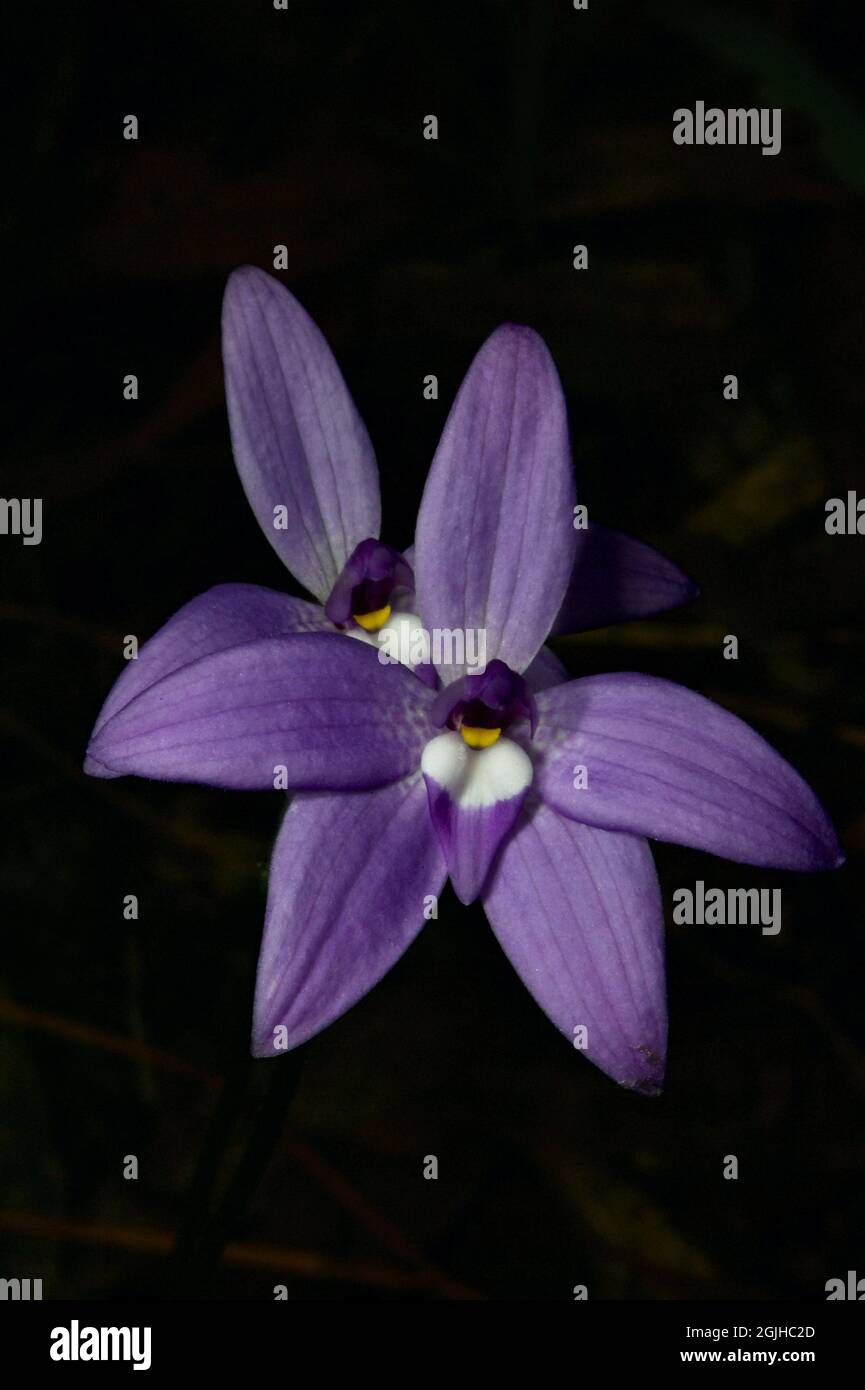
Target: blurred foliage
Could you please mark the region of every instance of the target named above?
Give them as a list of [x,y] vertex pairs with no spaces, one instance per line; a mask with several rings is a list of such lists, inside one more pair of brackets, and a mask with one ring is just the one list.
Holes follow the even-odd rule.
[[749,15],[697,0],[655,0],[650,9],[655,18],[692,36],[734,70],[742,71],[754,78],[756,104],[763,106],[779,106],[786,112],[797,109],[809,115],[819,133],[821,149],[834,174],[859,192],[865,191],[865,114],[860,103],[837,82],[829,78],[798,40]]
[[[577,14],[565,0],[291,7],[177,0],[171,6],[71,8],[58,26],[21,11],[12,38],[34,80],[20,108],[3,224],[15,247],[7,298],[17,352],[5,423],[4,495],[44,497],[44,544],[2,543],[4,793],[10,817],[2,853],[6,940],[0,995],[0,1274],[44,1276],[46,1297],[108,1296],[165,1286],[165,1262],[220,1090],[245,1054],[269,849],[282,799],[124,781],[88,782],[78,770],[93,718],[119,667],[123,634],[147,635],[190,596],[226,579],[286,587],[286,577],[246,507],[230,459],[218,347],[219,302],[226,272],[245,260],[268,267],[274,243],[289,246],[289,283],[328,334],[375,441],[383,477],[386,537],[405,543],[452,394],[482,337],[506,318],[531,322],[551,344],[568,396],[581,497],[595,516],[657,543],[700,581],[703,595],[689,611],[560,643],[573,674],[634,667],[694,686],[755,723],[811,781],[833,814],[852,858],[840,873],[814,878],[747,870],[664,845],[656,853],[666,903],[680,884],[783,886],[783,933],[670,927],[671,1059],[667,1092],[656,1102],[624,1093],[576,1056],[536,1008],[497,949],[481,913],[452,899],[382,986],[311,1045],[289,1129],[226,1259],[206,1285],[212,1297],[268,1297],[282,1270],[293,1297],[569,1299],[578,1282],[595,1298],[821,1297],[824,1282],[861,1262],[863,1127],[861,860],[865,845],[861,538],[825,536],[823,501],[861,484],[865,368],[861,109],[853,15],[806,0],[723,6],[607,3]],[[784,106],[783,153],[673,147],[671,111],[695,100]],[[267,1078],[252,1067],[226,1157],[237,1160]],[[142,399],[122,401],[121,376],[138,372]],[[127,111],[141,120],[137,146],[119,138]],[[420,139],[425,113],[439,114],[439,142]],[[576,242],[589,245],[589,272],[570,269]],[[740,401],[721,399],[725,373],[739,375]],[[123,921],[122,898],[139,894],[140,921]],[[720,658],[727,632],[739,635],[739,662]],[[440,400],[423,401],[422,377],[439,375]],[[727,1153],[739,1155],[739,1182],[720,1178]],[[439,1181],[421,1180],[427,1153],[440,1157]],[[128,1153],[140,1157],[138,1182],[120,1176]]]

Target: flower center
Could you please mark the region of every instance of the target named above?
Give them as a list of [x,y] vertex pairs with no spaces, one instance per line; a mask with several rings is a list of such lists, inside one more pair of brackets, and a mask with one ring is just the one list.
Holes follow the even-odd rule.
[[462,677],[437,695],[430,708],[432,723],[448,727],[425,743],[421,763],[432,820],[456,893],[465,904],[474,900],[481,891],[502,840],[514,827],[533,779],[533,761],[519,740],[506,734],[515,721],[529,719],[533,733],[536,713],[533,697],[524,679],[496,658],[481,673]]
[[432,723],[459,732],[469,748],[485,749],[495,744],[503,732],[518,720],[529,718],[532,735],[535,727],[536,717],[535,702],[525,681],[503,662],[495,658],[481,674],[466,676],[450,685],[438,695],[431,709]]
[[374,539],[367,539],[359,544],[351,554],[325,605],[325,614],[339,628],[350,628],[356,625],[368,633],[378,632],[388,621],[392,611],[392,599],[397,589],[414,590],[414,575],[412,569],[399,551]]

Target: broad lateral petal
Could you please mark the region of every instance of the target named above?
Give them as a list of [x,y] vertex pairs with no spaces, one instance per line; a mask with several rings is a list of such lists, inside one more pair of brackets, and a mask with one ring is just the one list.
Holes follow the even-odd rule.
[[691,601],[699,594],[699,588],[682,570],[655,548],[622,532],[590,521],[587,528],[576,533],[576,551],[568,589],[551,629],[552,635],[578,632],[660,613]]
[[[428,630],[485,630],[487,659],[499,658],[521,673],[540,648],[561,605],[572,568],[575,539],[573,524],[574,493],[565,402],[555,367],[543,341],[531,328],[508,324],[497,329],[481,348],[469,369],[444,428],[423,495],[416,532],[415,565],[419,611]],[[465,674],[466,667],[454,664],[439,668],[445,685]]]
[[536,786],[539,797],[565,815],[582,822],[683,844],[743,863],[806,871],[836,867],[843,859],[834,829],[816,796],[801,777],[762,737],[738,718],[702,696],[670,682],[636,673],[585,677],[538,695]]
[[136,659],[128,662],[113,686],[96,720],[94,734],[121,708],[147,688],[174,671],[202,657],[257,638],[292,633],[334,630],[319,606],[264,587],[248,584],[222,584],[192,599],[172,616],[141,648]]
[[332,1022],[366,994],[396,962],[423,926],[430,896],[439,895],[446,876],[445,864],[429,822],[425,788],[417,774],[376,791],[349,795],[301,794],[294,798],[285,816],[272,856],[266,920],[257,976],[252,1051],[258,1057],[279,1055],[280,1050],[297,1046]]
[[[223,304],[223,352],[228,410],[234,456],[245,493],[268,540],[301,584],[324,602],[351,553],[362,540],[379,535],[380,511],[378,476],[372,445],[327,342],[304,308],[277,280],[253,266],[244,266],[230,275]],[[274,507],[286,508],[278,517],[281,529],[275,525]]]
[[524,749],[507,737],[484,749],[471,749],[458,732],[447,732],[435,738],[425,747],[421,764],[428,792],[430,814],[444,854],[455,891],[462,902],[468,905],[480,893],[499,845],[515,822],[532,779],[532,764]]
[[651,854],[645,841],[637,837],[597,830],[566,819],[535,802],[501,852],[484,895],[484,906],[494,932],[522,980],[552,1022],[602,1070],[622,1085],[650,1094],[659,1094],[663,1083],[666,1051],[666,1016],[662,903]]
[[395,780],[417,768],[423,746],[432,731],[425,713],[433,696],[404,666],[383,667],[372,649],[338,635],[313,633],[261,639],[202,658],[157,682],[111,718],[91,742],[89,758],[116,773],[242,789],[369,789]]

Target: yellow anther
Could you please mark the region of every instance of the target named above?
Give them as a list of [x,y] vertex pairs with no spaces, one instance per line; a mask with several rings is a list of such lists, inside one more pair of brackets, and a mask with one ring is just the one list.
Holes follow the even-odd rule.
[[492,746],[498,739],[502,731],[501,728],[487,728],[462,724],[460,728],[460,732],[465,742],[472,748],[481,749]]
[[354,620],[366,631],[373,632],[378,630],[385,625],[391,614],[391,605],[388,604],[377,610],[364,614],[353,614]]

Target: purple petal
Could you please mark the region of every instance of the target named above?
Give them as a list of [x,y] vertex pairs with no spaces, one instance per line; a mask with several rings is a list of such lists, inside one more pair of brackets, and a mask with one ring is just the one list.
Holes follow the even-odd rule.
[[699,592],[698,586],[671,561],[651,546],[619,531],[591,521],[586,529],[576,532],[576,552],[568,589],[551,631],[553,635],[583,631],[662,612],[693,600]]
[[[447,871],[429,822],[425,790],[418,774],[372,793],[298,795],[288,809],[273,851],[265,928],[258,968],[252,1050],[257,1057],[279,1055],[280,1048],[297,1046],[332,1022],[366,994],[399,958],[423,926],[430,897],[439,895]],[[282,1025],[286,1036],[274,1033]]]
[[[377,470],[372,445],[326,340],[302,306],[277,280],[254,267],[244,266],[230,275],[223,304],[223,350],[227,400],[234,456],[243,487],[263,531],[287,567],[306,588],[324,602],[353,550],[362,540],[379,535],[380,507]],[[274,523],[274,507],[286,507],[285,528],[279,530]]]
[[536,695],[540,692],[553,686],[568,681],[569,677],[567,670],[557,656],[547,647],[542,647],[524,673],[524,678],[531,692]]
[[432,695],[404,666],[382,666],[374,649],[339,635],[313,633],[261,639],[206,656],[155,683],[113,716],[96,735],[88,752],[94,767],[103,766],[116,773],[242,789],[367,789],[383,785],[418,769],[422,748],[433,731],[426,714]]
[[449,732],[432,739],[424,749],[422,767],[428,791],[430,814],[444,854],[455,891],[462,902],[468,904],[480,893],[500,843],[515,823],[532,778],[532,763],[524,749],[509,738],[503,737],[491,747],[479,750],[468,747],[459,733]]
[[[417,523],[415,565],[419,611],[427,628],[485,630],[487,659],[499,658],[521,673],[539,650],[560,607],[572,568],[575,539],[573,524],[574,492],[564,397],[550,354],[540,337],[528,327],[505,325],[494,332],[472,362],[446,423],[426,486]],[[465,674],[465,666],[446,666],[439,671],[445,685]]]
[[[94,734],[121,708],[147,688],[174,671],[204,656],[261,637],[292,633],[334,630],[319,606],[270,589],[248,584],[225,584],[213,588],[191,600],[179,610],[141,647],[137,659],[128,662],[113,686],[96,721]],[[105,775],[97,769],[93,775]],[[85,771],[92,771],[85,763]]]
[[503,849],[483,901],[492,928],[525,985],[551,1020],[588,1058],[619,1083],[653,1095],[661,1091],[666,1053],[666,1018],[661,899],[651,854],[645,840],[577,824],[536,803]]
[[[589,677],[543,692],[538,697],[539,725],[534,747],[542,754],[535,769],[538,796],[567,816],[593,825],[633,832],[702,849],[737,862],[807,871],[834,867],[843,861],[835,832],[819,801],[798,773],[748,725],[709,700],[685,688],[660,679],[631,673]],[[587,786],[575,790],[577,767],[586,768]]]

